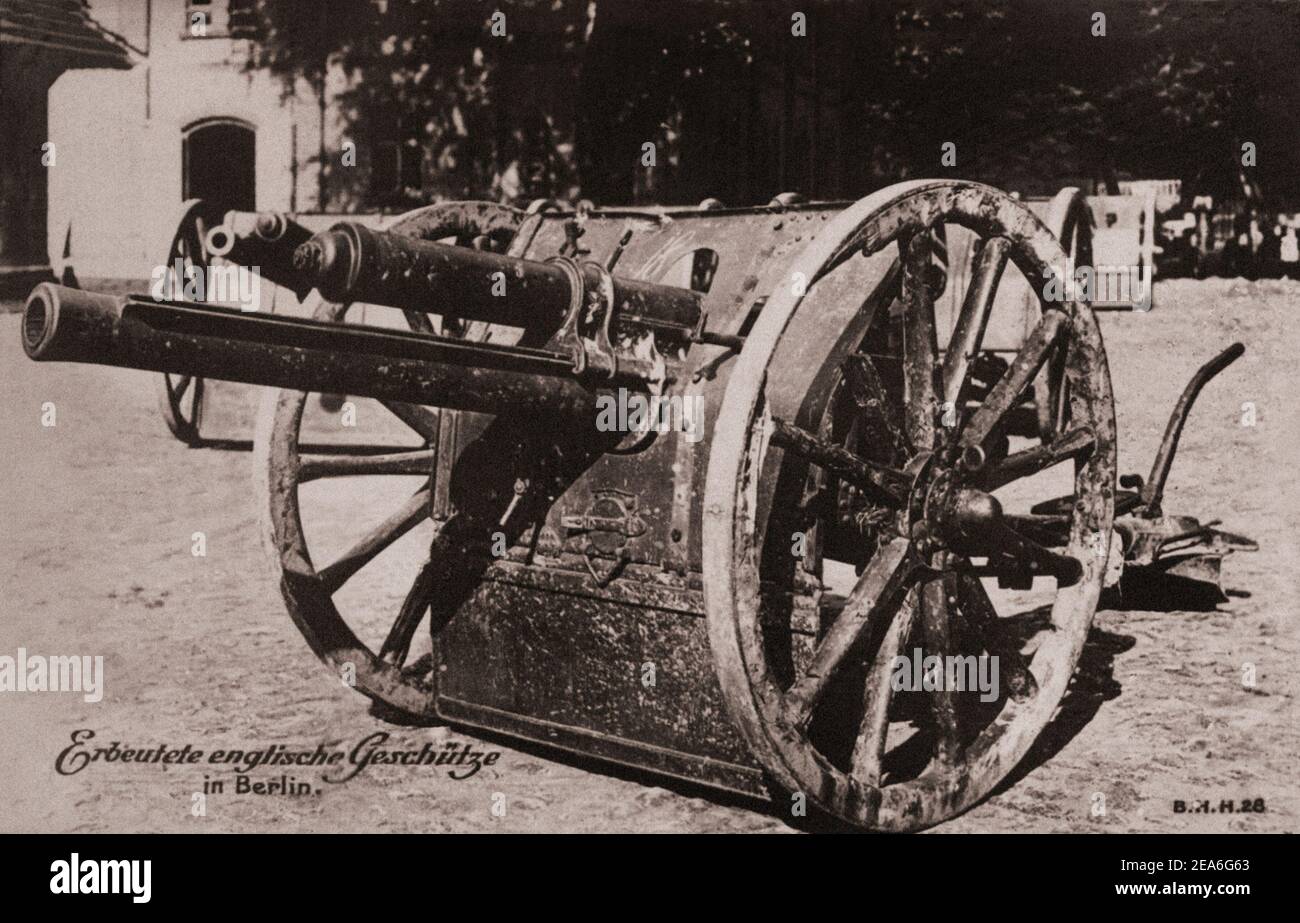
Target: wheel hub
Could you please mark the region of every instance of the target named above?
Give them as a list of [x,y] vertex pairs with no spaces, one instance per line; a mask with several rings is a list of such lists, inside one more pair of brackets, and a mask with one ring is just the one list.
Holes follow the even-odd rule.
[[991,494],[968,485],[968,474],[961,464],[946,464],[939,456],[925,453],[915,463],[913,482],[906,509],[900,511],[898,534],[911,540],[916,553],[924,557],[940,552],[967,548],[978,535],[981,527],[999,521],[1002,515],[1001,503]]

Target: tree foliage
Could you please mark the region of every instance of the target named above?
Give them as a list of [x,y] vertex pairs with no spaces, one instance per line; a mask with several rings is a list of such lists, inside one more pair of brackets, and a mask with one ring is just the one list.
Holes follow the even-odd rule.
[[[1119,175],[1173,177],[1220,194],[1237,183],[1241,141],[1259,144],[1261,184],[1289,197],[1300,193],[1300,146],[1294,133],[1300,93],[1293,60],[1300,45],[1298,5],[1278,2],[1148,2],[1048,3],[1037,0],[924,0],[908,4],[708,0],[259,0],[265,35],[258,64],[320,85],[336,72],[350,75],[344,110],[362,138],[393,138],[419,158],[404,197],[487,196],[510,200],[581,193],[598,201],[684,201],[724,193],[736,204],[763,200],[788,187],[823,196],[856,196],[891,180],[920,175],[962,175],[1032,192]],[[945,141],[957,145],[957,167],[942,170],[938,155]],[[796,36],[791,17],[805,15],[808,34]],[[644,163],[645,144],[654,144],[654,168]],[[1105,35],[1096,35],[1095,12],[1105,15]]]

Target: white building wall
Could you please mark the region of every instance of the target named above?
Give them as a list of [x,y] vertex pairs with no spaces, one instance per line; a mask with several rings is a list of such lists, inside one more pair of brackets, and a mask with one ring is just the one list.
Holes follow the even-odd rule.
[[[79,277],[147,278],[165,258],[182,204],[182,138],[187,127],[207,118],[235,118],[249,123],[256,131],[256,207],[260,210],[317,210],[320,121],[319,105],[310,87],[302,84],[286,99],[282,82],[264,71],[246,72],[247,41],[224,38],[184,39],[186,0],[95,0],[91,12],[108,28],[122,27],[122,35],[147,53],[131,71],[87,70],[66,72],[50,89],[50,140],[56,144],[57,162],[49,171],[48,251],[56,273],[62,270],[65,239],[71,229],[71,264]],[[139,11],[144,2],[152,2],[146,41]]]

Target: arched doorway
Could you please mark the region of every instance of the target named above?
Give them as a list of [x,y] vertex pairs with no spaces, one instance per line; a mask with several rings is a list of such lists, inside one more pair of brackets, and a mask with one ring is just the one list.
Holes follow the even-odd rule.
[[251,211],[256,208],[255,129],[247,122],[231,118],[212,118],[191,124],[183,131],[182,152],[182,199],[200,198],[206,202],[202,217],[209,227],[219,222],[226,211],[232,209]]

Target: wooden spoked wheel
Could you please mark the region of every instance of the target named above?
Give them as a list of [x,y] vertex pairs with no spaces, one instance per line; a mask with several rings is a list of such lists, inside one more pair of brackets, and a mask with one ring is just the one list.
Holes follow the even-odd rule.
[[1043,221],[1057,238],[1063,249],[1071,258],[1075,266],[1091,265],[1092,259],[1091,215],[1082,191],[1075,187],[1064,187],[1050,201]]
[[[1070,269],[1092,264],[1091,230],[1091,214],[1081,191],[1073,187],[1067,187],[1060,190],[1049,202],[1044,222],[1056,237],[1070,259]],[[1061,353],[1057,353],[1039,372],[1034,383],[1035,403],[1040,437],[1047,442],[1068,427],[1065,417],[1069,407],[1064,390],[1064,368]],[[1037,300],[1030,291],[1026,296],[1028,304],[1027,318],[1040,316]],[[1026,334],[1032,333],[1032,328],[1027,328]]]
[[[999,309],[993,312],[993,324],[984,338],[982,353],[972,371],[977,385],[971,392],[976,398],[1000,375],[1024,338],[1030,334],[1042,316],[1039,293],[1014,267],[1008,267],[1007,277],[998,284]],[[936,304],[939,342],[943,348],[951,326],[955,324],[983,239],[962,229],[938,227],[935,236],[940,239],[936,261],[947,270],[944,297]],[[1041,369],[1006,429],[1012,434],[1034,434],[1049,441],[1055,432],[1063,432],[1068,403],[1063,392],[1064,371],[1059,355]],[[1071,260],[1067,270],[1091,264],[1091,214],[1080,190],[1067,186],[1050,199],[1031,200],[1030,207],[1056,237]]]
[[[179,440],[192,446],[201,444],[200,427],[202,418],[204,394],[204,380],[196,376],[163,373],[159,382],[158,397],[163,418],[170,432]],[[206,250],[205,203],[200,199],[190,199],[183,203],[176,229],[169,246],[165,262],[167,283],[165,291],[171,292],[171,279],[175,274],[178,259],[184,271],[197,270],[205,280],[211,257]],[[179,287],[183,290],[185,279],[181,277]]]
[[[268,393],[259,416],[254,452],[255,477],[265,492],[259,500],[271,561],[290,615],[314,651],[346,684],[377,701],[419,719],[433,718],[435,682],[431,656],[410,658],[412,646],[442,575],[427,562],[413,574],[393,574],[395,580],[410,579],[410,589],[394,617],[375,611],[375,597],[365,597],[346,620],[336,603],[335,595],[390,547],[431,518],[440,415],[436,408],[397,402],[382,403],[408,437],[394,446],[309,446],[301,435],[310,394],[289,390]],[[370,477],[399,480],[415,490],[398,489],[394,510],[366,532],[354,524],[367,510],[343,518],[342,526],[357,529],[354,542],[326,563],[318,566],[311,551],[312,524],[304,528],[303,488],[313,482],[327,493],[339,492],[339,479]],[[504,247],[512,240],[524,214],[506,206],[475,202],[439,204],[416,210],[396,219],[386,230],[432,240],[454,239],[461,245]],[[328,302],[312,293],[314,317],[342,322],[351,305]],[[358,623],[378,617],[388,625],[382,641],[366,641]],[[484,325],[458,326],[454,321],[443,325],[443,334],[482,338],[489,329]],[[435,332],[428,315],[418,310],[401,311],[413,331]],[[375,484],[365,494],[371,500],[386,493]]]
[[[1042,317],[1007,370],[979,403],[946,426],[939,409],[947,396],[962,406],[1003,265],[1009,260],[1029,279],[1042,283],[1066,258],[1055,236],[1022,204],[988,186],[956,181],[919,181],[886,188],[848,208],[827,224],[791,264],[792,284],[773,292],[739,355],[717,415],[704,498],[703,573],[710,642],[725,702],[757,758],[777,784],[846,823],[877,830],[906,831],[941,822],[978,802],[1018,763],[1050,720],[1073,674],[1100,594],[1112,530],[1115,454],[1113,401],[1102,342],[1091,312],[1070,302],[1042,304]],[[939,223],[960,224],[984,238],[949,350],[936,349],[929,249]],[[1071,429],[1047,442],[1007,453],[998,433],[1042,366],[1062,355]],[[896,657],[998,657],[1001,680],[992,701],[938,682],[898,689]],[[1032,502],[1033,485],[1063,462],[1073,462],[1074,500],[1052,534],[1031,515],[1003,511],[1003,502]],[[792,600],[815,590],[841,562],[853,565],[851,589],[837,604],[823,591],[820,626],[812,638],[793,631]],[[998,610],[999,584],[1040,589],[1045,603],[1029,615]],[[1040,629],[1025,638],[1012,638],[1012,627]]]

